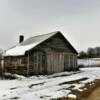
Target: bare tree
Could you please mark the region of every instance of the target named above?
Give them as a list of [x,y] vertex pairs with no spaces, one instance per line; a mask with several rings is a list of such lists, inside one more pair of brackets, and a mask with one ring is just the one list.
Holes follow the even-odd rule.
[[96,57],[100,57],[100,47],[96,47],[95,49],[95,53]]
[[83,59],[83,58],[87,58],[87,53],[83,51],[82,50],[79,54],[78,58]]
[[91,58],[95,57],[95,50],[92,48],[88,48],[87,53],[88,57]]

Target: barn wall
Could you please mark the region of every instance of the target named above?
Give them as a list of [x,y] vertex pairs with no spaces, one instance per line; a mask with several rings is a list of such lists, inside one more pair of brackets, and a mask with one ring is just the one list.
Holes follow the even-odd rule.
[[5,57],[4,60],[4,72],[13,73],[25,75],[27,74],[27,68],[26,64],[27,66],[27,61],[26,57]]
[[[22,57],[7,57],[5,60],[5,72],[15,73],[20,74],[27,75],[27,74],[31,75],[36,74],[50,74],[60,72],[71,70],[76,70],[77,68],[77,61],[76,57],[78,57],[74,54],[66,53],[58,52],[52,51],[54,52],[48,52],[44,58],[44,56],[43,52],[37,51],[39,52],[34,52],[29,54],[29,67],[28,64],[27,66],[28,56]],[[29,73],[27,73],[27,70],[29,70]],[[30,67],[29,68],[29,69],[26,68]]]
[[63,52],[64,53],[60,52],[49,52],[47,56],[47,70],[48,74],[53,73],[61,72],[64,71],[68,71],[77,70],[77,62],[76,55],[71,53],[67,53]]
[[78,69],[77,64],[77,55],[70,46],[69,43],[67,43],[63,37],[59,34],[56,35],[49,39],[44,42],[38,46],[33,49],[39,49],[45,51],[47,56],[47,70],[48,74],[51,73],[59,72],[69,70],[74,70]]
[[4,62],[5,60],[4,66],[5,66],[4,70],[5,68],[5,72],[14,73],[25,75],[41,74],[45,74],[47,72],[46,67],[45,63],[46,65],[45,58],[46,60],[44,52],[38,51],[32,51],[34,52],[29,52],[29,56],[27,53],[25,56],[13,57],[5,57]]
[[34,69],[31,71],[33,74],[45,74],[47,72],[46,67],[46,54],[43,52],[38,50],[34,52],[31,52],[30,55],[30,62],[29,62],[31,66],[30,67]]
[[64,69],[64,56],[65,55],[56,53],[52,52],[54,53],[48,53],[47,58],[47,70],[48,74],[53,73],[62,72]]

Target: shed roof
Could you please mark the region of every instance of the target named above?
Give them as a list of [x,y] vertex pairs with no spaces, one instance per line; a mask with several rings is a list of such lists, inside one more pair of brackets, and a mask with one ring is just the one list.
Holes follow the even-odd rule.
[[[41,35],[40,35],[32,37],[29,38],[25,40],[21,43],[20,43],[17,45],[5,51],[4,56],[19,56],[24,55],[26,51],[28,51],[33,48],[35,47],[49,38],[53,36],[58,33],[62,33],[58,31],[50,33],[47,34]],[[68,41],[66,38],[67,41],[75,52],[77,53],[77,52],[74,48]]]

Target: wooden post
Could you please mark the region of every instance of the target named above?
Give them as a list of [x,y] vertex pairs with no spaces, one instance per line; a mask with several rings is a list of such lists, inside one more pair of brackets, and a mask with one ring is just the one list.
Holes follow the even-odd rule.
[[29,56],[29,52],[28,50],[27,62],[27,78],[29,75],[29,59],[30,61]]

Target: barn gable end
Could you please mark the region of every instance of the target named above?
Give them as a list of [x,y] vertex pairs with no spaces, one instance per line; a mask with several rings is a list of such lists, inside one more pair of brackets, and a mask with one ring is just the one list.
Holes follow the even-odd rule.
[[34,48],[32,49],[34,49],[38,48],[39,50],[39,48],[42,49],[46,50],[47,48],[47,50],[51,49],[56,51],[56,50],[60,52],[61,51],[62,52],[66,51],[64,52],[71,53],[78,54],[76,50],[74,48],[69,42],[62,34],[61,32],[57,32],[56,34],[44,41]]

